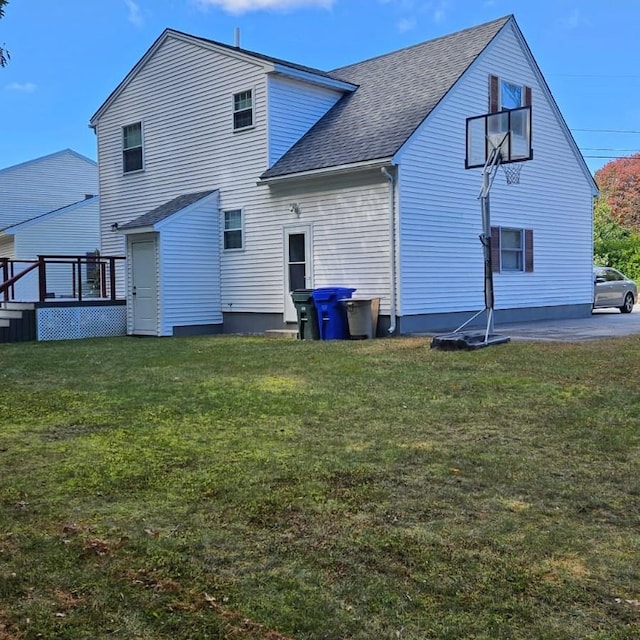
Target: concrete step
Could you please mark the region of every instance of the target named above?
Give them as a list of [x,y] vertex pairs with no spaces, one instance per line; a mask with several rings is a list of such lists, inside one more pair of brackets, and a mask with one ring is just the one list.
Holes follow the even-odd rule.
[[32,310],[35,308],[35,304],[31,302],[0,302],[0,309],[15,310]]
[[0,319],[8,319],[6,320],[14,319],[18,319],[22,318],[22,310],[16,309],[10,309],[2,308],[0,311]]
[[297,339],[297,330],[283,329],[274,329],[272,330],[266,330],[264,333],[265,337]]

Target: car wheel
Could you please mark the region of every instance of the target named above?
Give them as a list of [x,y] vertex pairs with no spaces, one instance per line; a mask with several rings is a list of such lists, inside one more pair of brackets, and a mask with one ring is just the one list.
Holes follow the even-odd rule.
[[634,303],[634,299],[632,293],[627,293],[625,297],[623,306],[620,307],[620,311],[623,313],[631,313],[633,309]]

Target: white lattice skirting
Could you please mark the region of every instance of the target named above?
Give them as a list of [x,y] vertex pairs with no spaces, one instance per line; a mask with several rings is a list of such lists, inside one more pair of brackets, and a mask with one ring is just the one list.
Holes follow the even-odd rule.
[[126,307],[122,305],[117,306],[59,307],[51,307],[36,309],[37,341],[80,339],[84,338],[121,336],[126,334]]

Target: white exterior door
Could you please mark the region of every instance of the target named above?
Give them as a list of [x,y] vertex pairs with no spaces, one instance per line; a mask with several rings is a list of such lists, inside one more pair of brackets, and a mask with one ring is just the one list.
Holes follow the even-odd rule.
[[142,335],[158,335],[158,321],[156,259],[156,241],[152,239],[131,240],[131,254],[132,284],[131,297],[133,321],[133,334]]
[[285,285],[284,318],[285,322],[297,322],[297,313],[291,298],[291,291],[298,289],[309,289],[313,287],[313,280],[311,256],[312,241],[311,226],[299,226],[285,227],[284,233],[285,277]]

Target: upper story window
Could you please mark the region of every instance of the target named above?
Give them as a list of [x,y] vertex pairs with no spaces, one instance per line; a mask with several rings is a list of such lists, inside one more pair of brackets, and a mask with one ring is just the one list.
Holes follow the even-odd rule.
[[241,209],[236,209],[234,210],[228,210],[224,211],[224,250],[238,250],[243,248],[243,213]]
[[233,126],[234,130],[244,129],[253,126],[253,94],[252,90],[248,90],[234,94],[233,99]]
[[500,80],[500,106],[501,110],[518,108],[522,106],[523,86],[510,83],[504,80]]
[[531,88],[523,85],[508,81],[497,76],[489,75],[489,113],[495,113],[499,111],[514,109],[525,106],[530,106],[532,98]]
[[126,173],[143,170],[143,151],[142,128],[142,122],[129,125],[123,127],[123,172]]

